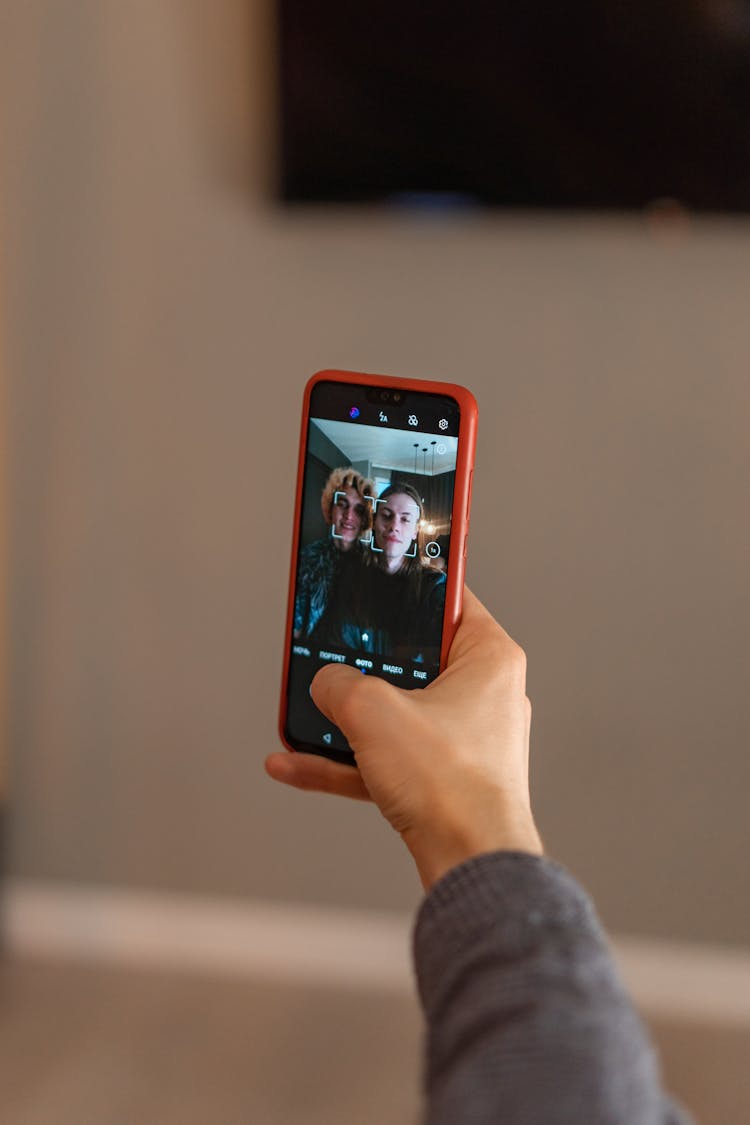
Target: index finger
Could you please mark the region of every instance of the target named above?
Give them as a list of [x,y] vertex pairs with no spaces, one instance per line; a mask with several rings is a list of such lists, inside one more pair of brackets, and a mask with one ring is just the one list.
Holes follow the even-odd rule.
[[464,592],[462,617],[448,655],[448,666],[474,650],[476,646],[491,643],[509,652],[517,650],[517,644],[472,591],[465,585]]

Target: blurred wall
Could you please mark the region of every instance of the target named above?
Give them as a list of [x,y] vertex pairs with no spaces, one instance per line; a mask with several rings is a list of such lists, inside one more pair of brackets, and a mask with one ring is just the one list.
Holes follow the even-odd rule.
[[468,579],[529,653],[534,798],[547,847],[585,880],[609,925],[622,931],[741,943],[750,940],[746,869],[750,780],[747,634],[750,543],[747,514],[750,321],[750,224],[720,220],[663,227],[632,216],[561,218],[507,214],[445,219],[358,210],[282,211],[265,201],[273,173],[272,22],[264,4],[87,0],[15,0],[2,7],[4,186],[5,362],[10,373],[12,868],[16,875],[399,908],[413,905],[420,892],[407,855],[372,809],[278,789],[262,774],[262,756],[277,745],[275,725],[301,387],[308,374],[326,365],[463,381],[478,395],[481,423]]

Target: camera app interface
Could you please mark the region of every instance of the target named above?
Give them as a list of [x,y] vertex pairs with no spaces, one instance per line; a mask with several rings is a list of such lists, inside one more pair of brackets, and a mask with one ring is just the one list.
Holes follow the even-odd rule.
[[459,409],[454,399],[417,392],[320,382],[313,390],[307,444],[289,675],[287,733],[295,745],[349,754],[345,737],[316,709],[309,695],[309,683],[321,665],[332,662],[348,663],[365,675],[377,675],[405,688],[425,687],[438,673],[443,622],[458,439]]

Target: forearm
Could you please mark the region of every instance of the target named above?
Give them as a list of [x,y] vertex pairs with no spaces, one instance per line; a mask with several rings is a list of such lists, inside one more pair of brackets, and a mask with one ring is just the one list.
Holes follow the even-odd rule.
[[415,957],[420,993],[428,1025],[426,1084],[428,1125],[531,1125],[620,1125],[675,1125],[688,1119],[664,1099],[653,1049],[619,980],[592,905],[578,884],[559,866],[536,856],[508,852],[482,855],[449,872],[429,893],[420,912],[415,933]]

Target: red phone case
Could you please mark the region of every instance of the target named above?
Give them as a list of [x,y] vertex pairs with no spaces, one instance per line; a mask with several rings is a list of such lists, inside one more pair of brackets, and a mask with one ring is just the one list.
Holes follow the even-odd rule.
[[307,382],[304,393],[300,435],[295,505],[279,717],[279,732],[282,743],[291,751],[296,750],[285,738],[285,723],[287,711],[287,685],[290,656],[300,529],[300,522],[310,401],[313,388],[320,382],[335,382],[452,396],[460,407],[460,417],[450,547],[448,559],[445,610],[440,658],[440,670],[444,670],[448,652],[460,620],[462,604],[478,415],[477,403],[470,391],[460,385],[439,381],[419,380],[339,370],[322,370],[314,374]]

